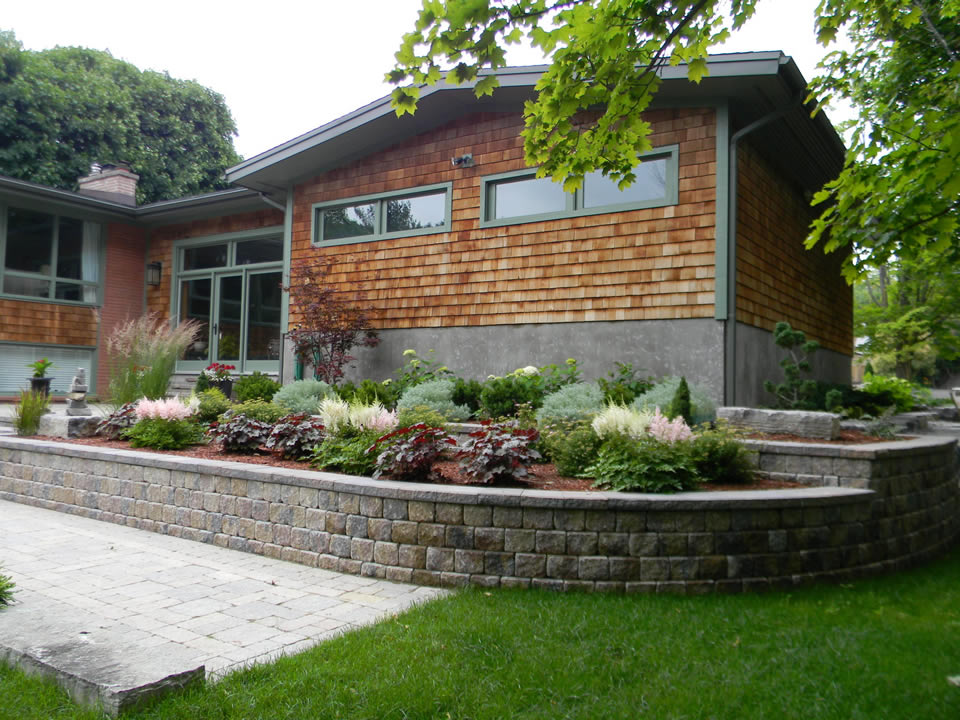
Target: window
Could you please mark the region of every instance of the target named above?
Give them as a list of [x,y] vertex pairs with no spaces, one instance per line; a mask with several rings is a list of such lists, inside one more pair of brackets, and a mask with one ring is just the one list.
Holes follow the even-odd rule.
[[444,184],[351,199],[314,205],[314,243],[320,245],[334,245],[449,231],[450,225],[450,205],[451,187],[449,182]]
[[553,182],[550,178],[536,178],[534,169],[491,176],[484,179],[481,203],[481,226],[495,226],[609,212],[675,204],[678,196],[677,146],[669,146],[644,155],[641,163],[635,170],[636,182],[621,191],[616,183],[599,172],[587,173],[580,189],[572,193],[565,192],[560,183]]
[[0,270],[0,292],[6,295],[53,300],[57,302],[95,304],[98,300],[101,253],[101,226],[97,223],[25,209],[10,207],[0,209],[0,247],[4,264]]

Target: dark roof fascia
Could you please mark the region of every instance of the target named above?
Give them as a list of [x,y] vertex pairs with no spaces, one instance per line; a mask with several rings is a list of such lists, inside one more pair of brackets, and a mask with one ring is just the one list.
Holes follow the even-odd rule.
[[233,188],[202,195],[158,202],[138,207],[135,215],[139,222],[152,226],[171,224],[224,215],[268,209],[272,206],[265,203],[258,192],[244,188]]
[[131,207],[115,202],[5,176],[0,176],[0,202],[7,200],[23,203],[38,209],[53,209],[106,222],[123,222],[151,225],[170,224],[215,216],[260,210],[270,207],[257,192],[244,188],[233,188],[201,195],[153,203],[137,207]]
[[[230,183],[272,192],[303,179],[304,175],[299,171],[284,173],[282,169],[285,164],[292,168],[303,165],[293,160],[323,145],[348,136],[393,114],[390,95],[379,98],[367,105],[240,163],[226,171],[225,176]],[[707,80],[749,78],[779,75],[784,56],[779,50],[762,52],[718,54],[709,56]],[[475,99],[472,92],[473,83],[454,85],[442,81],[433,86],[421,87],[418,113],[426,106],[442,102],[439,113],[446,112],[448,119],[453,119],[464,110],[464,102],[452,102],[468,95],[478,110],[485,109],[483,105],[492,103],[491,98]],[[526,89],[531,93],[547,65],[502,68],[496,72],[501,86],[493,95],[494,100],[505,88]],[[686,67],[665,65],[659,72],[665,81],[661,88],[682,80],[684,86],[688,85]],[[397,121],[407,121],[411,116],[405,116]],[[690,89],[696,93],[696,85]]]
[[0,198],[13,198],[33,205],[52,206],[60,210],[79,212],[84,215],[93,216],[100,220],[127,221],[134,221],[136,217],[136,209],[110,201],[87,196],[80,194],[6,176],[0,176]]

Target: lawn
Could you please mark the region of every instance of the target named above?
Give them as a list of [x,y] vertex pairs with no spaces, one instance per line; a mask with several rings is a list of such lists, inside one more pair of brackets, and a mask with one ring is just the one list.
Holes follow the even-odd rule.
[[[954,720],[960,717],[960,691],[947,678],[960,675],[960,551],[959,547],[944,558],[920,570],[857,583],[759,595],[706,597],[565,595],[528,591],[471,591],[425,605],[376,626],[338,638],[299,656],[232,674],[219,683],[165,700],[130,719],[364,718],[645,718],[736,719],[773,718]],[[99,715],[75,707],[54,687],[5,668],[0,669],[0,720],[63,718],[91,720]]]

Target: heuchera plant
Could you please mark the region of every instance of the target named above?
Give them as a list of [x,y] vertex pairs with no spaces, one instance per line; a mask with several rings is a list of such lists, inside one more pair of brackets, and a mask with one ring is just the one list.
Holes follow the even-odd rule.
[[376,480],[384,474],[396,480],[419,481],[428,479],[434,462],[439,458],[445,446],[456,446],[456,441],[441,429],[420,423],[408,427],[402,428],[380,438],[367,450],[368,454],[379,451],[373,476]]
[[243,453],[254,453],[268,440],[272,426],[242,414],[238,414],[223,422],[211,424],[208,433],[213,442],[221,446],[224,450]]
[[136,403],[126,403],[98,423],[95,430],[95,434],[113,440],[119,439],[122,432],[132,427],[136,420]]
[[311,454],[314,448],[324,440],[324,425],[320,420],[306,413],[286,415],[276,423],[264,444],[265,448],[279,454],[285,458],[299,460]]
[[527,467],[536,460],[540,459],[540,454],[530,446],[539,439],[539,432],[535,429],[521,429],[512,424],[483,422],[481,428],[471,433],[466,441],[456,455],[464,472],[474,481],[487,485],[495,481],[526,477]]

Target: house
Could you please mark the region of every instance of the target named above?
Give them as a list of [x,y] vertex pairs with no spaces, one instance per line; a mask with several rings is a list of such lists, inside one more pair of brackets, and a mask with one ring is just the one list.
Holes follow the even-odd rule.
[[[636,184],[622,192],[599,174],[588,176],[581,191],[565,194],[559,184],[535,178],[524,162],[521,137],[523,101],[532,97],[542,67],[500,70],[500,87],[492,97],[475,98],[470,88],[444,85],[424,89],[416,115],[397,118],[386,97],[235,166],[226,173],[235,190],[132,208],[127,196],[103,196],[102,182],[121,175],[129,185],[136,175],[126,168],[107,169],[70,194],[12,180],[0,181],[0,201],[8,214],[0,316],[0,393],[21,385],[22,365],[39,351],[72,366],[86,360],[100,389],[105,382],[104,337],[125,314],[149,310],[176,321],[189,317],[205,323],[209,335],[190,349],[177,371],[194,374],[213,359],[293,377],[294,359],[280,337],[299,320],[279,286],[296,262],[324,256],[332,261],[330,280],[347,291],[360,285],[383,341],[377,348],[358,351],[354,377],[387,378],[403,361],[403,349],[432,350],[461,375],[477,377],[576,357],[590,376],[604,375],[618,360],[653,374],[682,374],[728,404],[763,403],[762,381],[781,376],[771,334],[776,321],[786,320],[823,344],[815,365],[821,378],[848,382],[852,349],[852,290],[840,276],[842,257],[804,250],[802,241],[815,214],[808,199],[843,166],[844,146],[823,113],[812,117],[804,104],[805,82],[792,60],[778,51],[710,56],[708,77],[695,86],[680,68],[666,67],[655,104],[647,113],[654,149],[644,157]],[[51,249],[27,262],[12,253],[20,208],[43,210]],[[71,277],[51,276],[63,231],[72,239]]]

